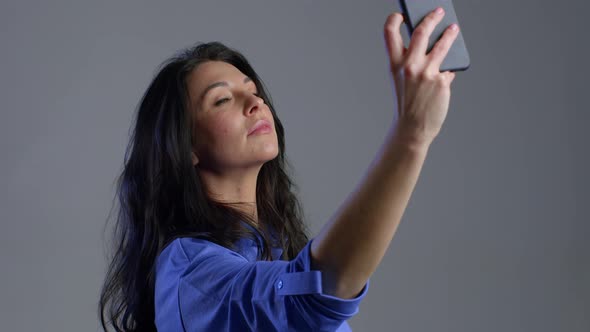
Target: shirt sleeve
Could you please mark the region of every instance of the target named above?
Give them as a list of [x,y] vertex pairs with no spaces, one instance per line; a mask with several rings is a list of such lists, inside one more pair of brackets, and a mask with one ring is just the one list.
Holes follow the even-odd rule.
[[292,261],[260,261],[250,262],[237,253],[226,248],[205,240],[192,238],[182,243],[182,247],[191,262],[190,266],[180,278],[179,289],[179,305],[182,320],[186,331],[336,331],[343,322],[357,313],[360,302],[367,295],[369,280],[357,296],[351,299],[344,299],[322,293],[322,271],[310,270],[310,252],[313,239],[309,241],[300,253]]

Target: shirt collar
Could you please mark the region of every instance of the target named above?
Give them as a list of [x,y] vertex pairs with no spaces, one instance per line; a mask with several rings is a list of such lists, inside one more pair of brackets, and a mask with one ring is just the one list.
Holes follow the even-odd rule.
[[[236,251],[246,258],[249,262],[253,262],[257,261],[259,249],[258,248],[255,241],[249,238],[240,238],[236,243]],[[274,260],[280,260],[283,252],[283,249],[276,247],[271,247],[271,255]]]
[[[246,258],[248,261],[252,262],[257,261],[257,258],[259,250],[255,241],[249,238],[245,237],[236,241],[236,251]],[[280,260],[284,249],[277,247],[271,247],[271,255],[273,260]],[[256,236],[257,241],[262,245],[262,239],[259,233],[253,228],[249,225],[242,221],[244,225],[252,230]],[[274,236],[274,234],[271,235]]]

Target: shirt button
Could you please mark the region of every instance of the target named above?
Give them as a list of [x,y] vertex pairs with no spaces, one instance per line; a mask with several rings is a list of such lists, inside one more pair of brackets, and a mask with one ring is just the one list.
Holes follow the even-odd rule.
[[282,289],[283,285],[283,281],[281,280],[279,280],[277,284],[278,289]]

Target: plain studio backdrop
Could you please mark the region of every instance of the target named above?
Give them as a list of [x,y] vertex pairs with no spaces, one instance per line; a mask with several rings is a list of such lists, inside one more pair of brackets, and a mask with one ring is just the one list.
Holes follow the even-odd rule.
[[[115,179],[121,169],[134,109],[160,63],[179,49],[200,42],[218,40],[243,52],[266,83],[286,131],[287,156],[294,166],[306,219],[315,235],[354,188],[367,169],[397,112],[382,28],[387,15],[399,9],[397,1],[207,1],[19,2],[12,0],[0,4],[0,130],[0,221],[0,323],[3,331],[98,331],[97,300],[106,269],[103,229],[113,199]],[[589,43],[587,22],[590,6],[586,1],[497,0],[493,1],[457,0],[453,1],[471,58],[471,69],[458,73],[453,85],[449,113],[441,133],[433,143],[403,219],[383,261],[372,276],[370,290],[357,315],[349,321],[354,331],[548,331],[589,332],[590,324],[589,134]]]

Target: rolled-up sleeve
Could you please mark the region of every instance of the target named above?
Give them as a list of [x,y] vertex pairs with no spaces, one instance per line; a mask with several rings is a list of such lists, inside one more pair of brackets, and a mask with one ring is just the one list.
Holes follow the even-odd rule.
[[322,293],[322,271],[311,271],[311,239],[300,253],[291,261],[262,261],[250,262],[236,252],[204,240],[186,237],[180,244],[190,263],[179,280],[178,298],[181,317],[185,331],[335,331],[345,321],[357,313],[360,302],[366,296],[369,285],[369,279],[358,295],[351,299],[344,299]]

